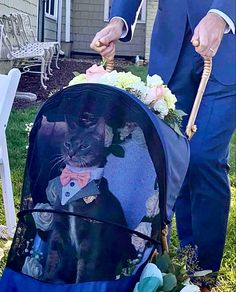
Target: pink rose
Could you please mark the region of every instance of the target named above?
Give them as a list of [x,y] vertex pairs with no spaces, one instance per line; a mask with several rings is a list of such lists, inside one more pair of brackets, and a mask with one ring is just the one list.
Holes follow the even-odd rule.
[[99,82],[99,81],[103,75],[107,73],[105,69],[104,69],[102,65],[101,66],[93,65],[93,66],[87,69],[86,72],[86,81],[88,82],[95,83]]
[[151,88],[149,92],[146,96],[145,100],[145,104],[146,104],[150,105],[149,104],[162,98],[164,94],[164,90],[162,86],[158,86],[156,85]]

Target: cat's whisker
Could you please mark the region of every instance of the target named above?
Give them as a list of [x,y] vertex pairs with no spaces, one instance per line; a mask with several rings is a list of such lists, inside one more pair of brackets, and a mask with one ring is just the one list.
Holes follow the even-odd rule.
[[63,163],[65,160],[66,159],[62,158],[60,160],[53,165],[49,173],[49,175],[50,175],[54,168],[59,165]]
[[83,157],[81,157],[81,161],[84,163],[85,167],[87,163],[87,159]]
[[60,156],[63,154],[61,153],[57,153],[53,155],[53,157]]
[[52,161],[56,159],[58,159],[64,156],[60,153],[61,154],[57,154],[53,155],[52,159],[49,161]]
[[82,158],[80,158],[80,160],[78,162],[81,167],[86,167],[86,160]]
[[58,160],[64,159],[64,157],[62,155],[58,157],[53,158],[55,159],[50,160],[51,163],[53,163],[57,161]]

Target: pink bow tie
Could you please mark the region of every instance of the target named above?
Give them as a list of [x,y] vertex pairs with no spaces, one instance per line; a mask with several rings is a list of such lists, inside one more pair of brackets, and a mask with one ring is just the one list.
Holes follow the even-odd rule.
[[60,180],[63,186],[67,185],[71,180],[76,180],[79,186],[82,188],[88,184],[90,177],[90,172],[85,172],[77,173],[73,172],[67,168],[64,168],[60,176]]

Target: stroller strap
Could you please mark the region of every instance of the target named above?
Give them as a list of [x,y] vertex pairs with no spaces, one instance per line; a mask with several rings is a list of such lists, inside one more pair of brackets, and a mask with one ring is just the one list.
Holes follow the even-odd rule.
[[116,223],[106,220],[98,219],[93,217],[77,214],[79,213],[74,212],[64,211],[52,209],[46,209],[48,210],[42,209],[29,209],[27,210],[23,210],[17,213],[17,217],[22,221],[25,216],[36,212],[43,213],[51,213],[70,216],[75,216],[91,222],[92,223],[102,223],[111,225],[117,228],[122,229],[129,233],[130,234],[134,234],[141,238],[150,242],[156,247],[160,247],[161,241],[155,239],[135,230],[129,228],[120,224]]

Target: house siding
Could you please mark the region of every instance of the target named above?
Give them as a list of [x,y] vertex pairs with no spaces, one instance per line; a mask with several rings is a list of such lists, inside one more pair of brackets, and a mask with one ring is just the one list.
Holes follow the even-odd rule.
[[10,13],[14,13],[19,12],[26,13],[30,15],[32,23],[32,25],[36,30],[37,24],[37,16],[38,10],[37,5],[38,1],[36,0],[0,0],[0,15],[9,15]]
[[[94,1],[83,0],[78,1],[73,1],[72,6],[72,42],[73,40],[72,49],[73,52],[94,53],[94,51],[90,49],[90,44],[97,31],[103,28],[107,23],[104,19],[104,0],[96,0],[96,4]],[[132,42],[126,43],[118,42],[117,47],[116,54],[126,56],[135,56],[137,55],[144,56],[145,52],[145,43],[146,23],[138,23],[135,32]]]
[[49,18],[45,16],[45,24],[44,37],[44,41],[56,41],[57,39],[57,21],[53,19]]
[[[61,40],[64,41],[65,41],[65,31],[66,27],[65,29],[66,17],[66,1],[63,1],[62,4],[62,18],[61,33]],[[71,12],[71,18],[72,16],[72,10]]]

